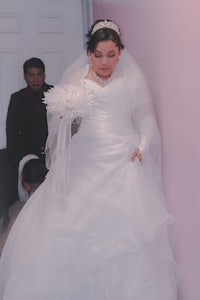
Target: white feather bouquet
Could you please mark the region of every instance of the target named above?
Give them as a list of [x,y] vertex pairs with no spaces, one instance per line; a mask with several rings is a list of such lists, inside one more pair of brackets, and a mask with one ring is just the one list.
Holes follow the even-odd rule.
[[45,96],[43,100],[47,106],[47,110],[51,113],[60,117],[73,120],[77,116],[81,117],[90,113],[95,102],[95,96],[93,91],[89,89],[85,86],[84,81],[77,83],[70,83],[63,85],[56,85],[51,89],[44,93]]

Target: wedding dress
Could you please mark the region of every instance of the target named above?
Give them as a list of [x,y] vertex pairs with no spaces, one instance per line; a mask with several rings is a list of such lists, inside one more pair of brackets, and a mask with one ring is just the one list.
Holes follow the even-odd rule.
[[[125,75],[121,73],[120,62],[105,88],[88,79],[81,78],[78,85],[95,99],[89,106],[91,112],[83,113],[79,130],[70,141],[64,139],[70,132],[63,108],[59,110],[57,120],[52,122],[56,135],[46,143],[52,146],[55,137],[57,141],[54,151],[50,153],[51,167],[45,181],[31,197],[18,217],[9,236],[0,261],[0,300],[143,300],[176,300],[176,269],[167,234],[167,226],[172,222],[172,217],[166,208],[159,172],[159,160],[156,145],[152,143],[154,135],[159,139],[154,118],[143,104],[142,114],[138,108],[138,95],[133,82],[131,87]],[[143,154],[142,163],[137,158],[131,162],[130,157],[134,149],[139,146]],[[138,114],[143,116],[138,124]],[[132,87],[135,93],[129,92]],[[59,129],[55,129],[57,122]],[[63,149],[68,153],[63,153]]]

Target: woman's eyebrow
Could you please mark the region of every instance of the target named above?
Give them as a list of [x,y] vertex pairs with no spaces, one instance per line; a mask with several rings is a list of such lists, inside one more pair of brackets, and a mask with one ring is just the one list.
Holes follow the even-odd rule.
[[[103,51],[95,50],[94,53],[99,54],[103,54],[104,52]],[[110,50],[107,52],[108,54],[115,53],[115,50],[113,49],[114,50]]]

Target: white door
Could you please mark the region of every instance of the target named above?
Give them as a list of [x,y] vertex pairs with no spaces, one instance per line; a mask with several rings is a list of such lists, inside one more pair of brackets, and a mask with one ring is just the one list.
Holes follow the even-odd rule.
[[0,148],[4,148],[6,144],[5,125],[8,104],[10,99],[10,94],[25,86],[25,82],[23,78],[23,62],[30,57],[38,57],[42,59],[46,66],[46,82],[53,85],[59,82],[61,76],[66,68],[84,49],[84,37],[87,25],[90,21],[91,17],[91,0],[0,0]]

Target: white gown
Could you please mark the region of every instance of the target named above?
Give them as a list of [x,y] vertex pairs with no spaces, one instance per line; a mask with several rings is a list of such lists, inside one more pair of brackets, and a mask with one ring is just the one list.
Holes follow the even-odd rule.
[[73,136],[71,143],[70,174],[67,192],[61,197],[56,197],[52,189],[52,182],[53,172],[49,172],[45,181],[32,196],[25,206],[12,229],[3,252],[0,264],[0,300],[176,300],[176,283],[175,266],[168,239],[166,229],[172,218],[165,207],[161,186],[153,160],[147,150],[143,155],[143,164],[136,159],[133,163],[129,158],[134,149],[142,142],[133,122],[134,114],[129,104],[130,96],[124,80],[116,76],[107,86],[103,87],[90,80],[83,80],[82,84],[96,94],[96,100],[92,113],[83,118],[78,133]]

